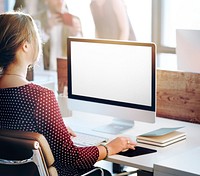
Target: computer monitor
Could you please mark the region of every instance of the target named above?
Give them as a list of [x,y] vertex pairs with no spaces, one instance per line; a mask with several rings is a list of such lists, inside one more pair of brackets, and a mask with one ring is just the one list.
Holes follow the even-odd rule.
[[135,120],[138,121],[153,123],[155,122],[156,107],[155,108],[156,100],[156,67],[155,62],[156,48],[154,43],[143,43],[131,41],[127,41],[96,39],[74,38],[68,38],[67,46],[68,48],[68,105],[70,110],[82,111],[99,114],[105,116],[110,116],[117,119],[118,123],[114,123],[95,129],[105,132],[115,134],[132,127]]
[[200,30],[182,29],[177,29],[176,32],[176,46],[177,64],[177,69],[181,71],[191,72],[200,73]]

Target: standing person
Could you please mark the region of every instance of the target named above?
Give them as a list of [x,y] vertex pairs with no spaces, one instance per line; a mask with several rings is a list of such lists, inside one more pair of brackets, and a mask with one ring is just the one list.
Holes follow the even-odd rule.
[[22,11],[26,13],[29,13],[30,15],[34,15],[39,12],[43,7],[44,9],[44,5],[43,1],[37,0],[15,0],[15,4],[14,5],[13,10],[18,11]]
[[79,18],[68,13],[68,10],[64,1],[65,0],[43,0],[46,7],[42,12],[34,16],[34,19],[40,21],[40,24],[42,32],[42,39],[44,43],[43,49],[44,69],[47,70],[56,70],[57,68],[57,57],[63,56],[66,57],[67,55],[67,37],[70,36],[82,36],[82,32],[81,25]]
[[123,40],[136,40],[135,34],[133,30],[129,19],[128,16],[125,5],[123,1],[124,0],[91,0],[91,2],[90,7],[94,22],[95,26],[95,32],[96,38],[112,39]]
[[118,137],[108,143],[104,146],[76,147],[70,137],[75,136],[75,135],[71,129],[65,126],[54,93],[48,89],[27,81],[26,78],[26,72],[28,66],[36,63],[41,52],[41,41],[39,36],[37,27],[30,15],[19,12],[9,12],[0,14],[0,24],[1,28],[0,33],[0,73],[1,71],[0,80],[0,129],[17,130],[37,132],[44,135],[48,142],[55,158],[55,166],[57,169],[60,176],[77,176],[93,168],[93,165],[98,161],[126,149],[134,149],[135,143],[131,141],[131,139],[127,137]]

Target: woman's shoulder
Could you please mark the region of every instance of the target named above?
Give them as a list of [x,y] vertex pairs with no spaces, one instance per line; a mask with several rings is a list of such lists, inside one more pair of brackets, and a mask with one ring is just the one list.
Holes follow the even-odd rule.
[[28,84],[24,87],[24,91],[22,91],[27,93],[24,93],[31,97],[33,97],[37,99],[39,98],[41,101],[41,97],[43,100],[48,99],[55,99],[55,93],[50,89],[34,83],[30,83]]
[[53,91],[47,88],[37,84],[33,83],[29,83],[28,85],[27,83],[27,87],[32,89],[36,91],[45,92],[53,92]]
[[37,84],[33,83],[30,83],[26,85],[25,84],[24,89],[31,90],[29,91],[34,92],[38,94],[54,94],[54,92],[52,90]]

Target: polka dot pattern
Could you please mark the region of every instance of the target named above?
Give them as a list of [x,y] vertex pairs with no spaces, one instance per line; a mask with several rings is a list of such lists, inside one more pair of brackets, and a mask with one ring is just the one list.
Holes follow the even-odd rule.
[[58,104],[53,91],[32,83],[26,85],[14,88],[10,88],[0,89],[0,129],[7,129],[16,130],[31,131],[40,133],[44,135],[49,143],[55,158],[55,165],[58,171],[60,176],[74,176],[84,172],[93,167],[94,164],[97,160],[99,155],[98,150],[96,146],[86,147],[79,147],[75,146],[70,138],[70,134],[68,132],[61,115]]

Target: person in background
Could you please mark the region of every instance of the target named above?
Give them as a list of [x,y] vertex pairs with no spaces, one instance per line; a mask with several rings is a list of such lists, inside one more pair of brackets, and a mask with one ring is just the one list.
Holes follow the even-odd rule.
[[90,7],[95,26],[95,32],[96,38],[112,39],[121,40],[136,40],[135,34],[131,25],[126,9],[125,5],[123,1],[124,0],[91,0]]
[[45,8],[43,1],[39,0],[15,0],[15,3],[13,9],[15,11],[22,11],[26,13],[29,13],[30,15],[34,15],[41,11],[44,7]]
[[40,23],[40,24],[42,32],[42,40],[44,44],[43,47],[44,70],[57,70],[57,58],[60,57],[67,57],[67,37],[70,36],[82,36],[82,32],[80,20],[78,17],[73,15],[69,13],[66,5],[64,0],[43,0],[46,7],[42,12],[32,17],[35,19],[41,22]]
[[[98,145],[100,146],[81,147],[75,146],[71,138],[76,136],[72,130],[64,124],[54,92],[48,89],[27,81],[26,76],[27,67],[36,63],[41,53],[41,41],[37,27],[32,17],[29,15],[22,12],[8,12],[0,14],[0,24],[1,28],[0,33],[0,108],[0,129],[17,130],[37,132],[44,135],[48,142],[55,158],[55,162],[54,164],[58,171],[59,175],[64,176],[71,176],[80,175],[92,169],[97,161],[104,159],[109,156],[117,153],[126,149],[134,149],[136,143],[132,141],[129,137],[118,137],[109,142],[104,146]],[[111,175],[105,171],[106,175]]]

